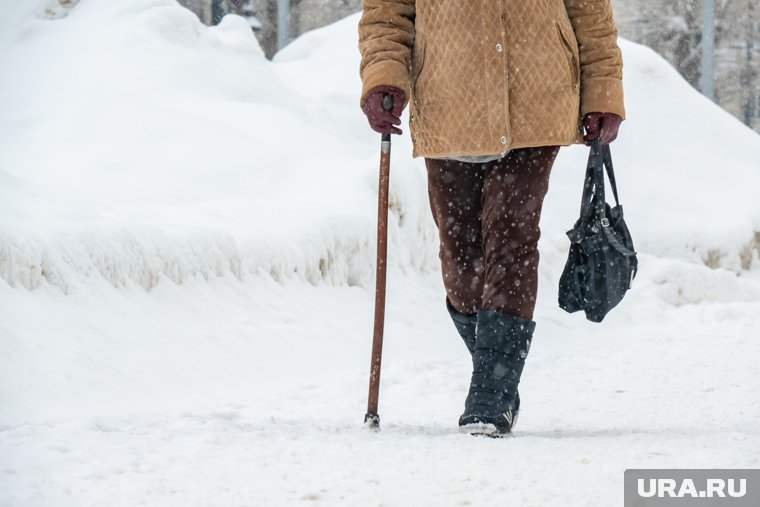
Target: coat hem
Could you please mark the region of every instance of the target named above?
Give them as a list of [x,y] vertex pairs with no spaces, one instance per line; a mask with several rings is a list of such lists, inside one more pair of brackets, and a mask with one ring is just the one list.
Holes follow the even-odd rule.
[[[413,149],[413,158],[437,158],[468,157],[487,156],[492,154],[482,152],[455,150],[454,151],[448,150],[443,151],[427,150],[423,147],[421,148],[416,144]],[[570,140],[545,139],[536,141],[522,142],[518,142],[508,146],[507,149],[509,151],[517,149],[546,147],[551,146],[568,146],[576,144],[583,144],[582,136],[578,136]]]

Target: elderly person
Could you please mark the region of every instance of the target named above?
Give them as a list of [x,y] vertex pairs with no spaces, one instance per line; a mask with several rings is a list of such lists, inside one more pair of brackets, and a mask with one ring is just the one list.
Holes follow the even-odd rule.
[[[448,312],[472,356],[473,370],[469,391],[459,425],[462,432],[502,436],[512,432],[520,405],[518,387],[535,326],[533,319],[537,288],[539,220],[550,172],[560,146],[600,139],[605,144],[614,140],[624,116],[621,55],[609,0],[363,0],[363,14],[359,23],[363,111],[376,132],[399,134],[401,112],[408,103],[414,157],[425,157],[432,214],[440,234],[440,254]],[[389,94],[394,106],[386,112],[382,101]]]

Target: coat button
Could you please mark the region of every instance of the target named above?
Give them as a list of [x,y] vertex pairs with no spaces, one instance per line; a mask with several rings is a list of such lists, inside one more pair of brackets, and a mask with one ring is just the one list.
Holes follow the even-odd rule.
[[502,52],[503,48],[501,44],[497,44],[496,47],[497,52]]
[[505,136],[501,136],[500,141],[502,144],[506,144],[507,142],[507,137]]

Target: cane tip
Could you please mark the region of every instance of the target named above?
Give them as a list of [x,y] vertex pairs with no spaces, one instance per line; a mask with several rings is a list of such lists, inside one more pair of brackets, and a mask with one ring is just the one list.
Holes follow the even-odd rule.
[[364,420],[364,427],[371,430],[375,431],[379,431],[380,427],[380,422],[379,415],[367,413]]

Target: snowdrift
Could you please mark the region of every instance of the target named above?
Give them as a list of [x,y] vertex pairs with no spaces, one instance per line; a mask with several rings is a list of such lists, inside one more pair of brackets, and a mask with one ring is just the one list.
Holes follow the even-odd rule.
[[[243,280],[267,273],[277,279],[293,275],[314,283],[365,284],[371,279],[377,141],[358,109],[356,16],[301,37],[269,63],[243,21],[231,15],[219,27],[205,28],[193,15],[170,0],[83,2],[64,10],[55,2],[14,3],[5,22],[0,57],[6,70],[0,78],[2,146],[0,153],[0,277],[14,287],[33,289],[47,283],[68,292],[94,275],[117,287],[134,284],[150,289],[162,280],[179,284],[191,277],[232,276]],[[760,137],[699,95],[665,62],[648,49],[623,41],[628,117],[614,150],[623,201],[640,251],[660,257],[679,258],[740,271],[756,265],[760,246]],[[393,162],[391,263],[402,269],[436,269],[435,230],[427,214],[423,165],[411,159],[408,139],[396,139]],[[544,249],[566,249],[564,234],[576,216],[586,150],[576,147],[563,150],[554,173],[544,219]]]
[[[117,288],[134,283],[150,290],[160,279],[181,284],[190,277],[230,276],[242,279],[260,274],[342,284],[366,283],[370,276],[375,159],[371,155],[371,137],[355,118],[353,128],[332,118],[333,103],[318,103],[289,89],[273,64],[265,59],[247,25],[240,18],[229,17],[218,27],[208,28],[171,0],[81,2],[62,19],[47,19],[44,5],[5,42],[0,57],[8,71],[1,76],[3,148],[0,157],[0,276],[10,285],[32,289],[48,283],[67,292],[94,276],[103,278]],[[397,264],[420,268],[433,257],[432,229],[425,225],[423,176],[413,170],[400,171],[395,183],[394,210],[403,198],[408,200],[393,232]]]

